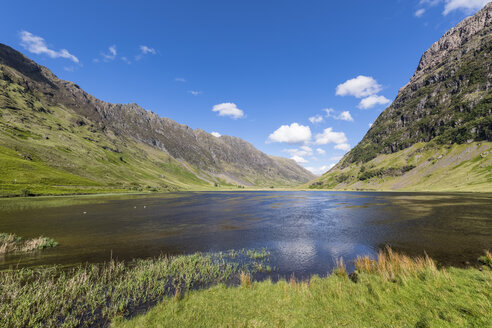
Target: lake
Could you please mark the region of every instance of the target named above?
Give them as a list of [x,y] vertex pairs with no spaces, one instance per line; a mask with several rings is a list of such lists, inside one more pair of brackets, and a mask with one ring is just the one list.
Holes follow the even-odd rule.
[[125,260],[171,254],[266,248],[271,252],[271,263],[276,269],[274,275],[305,277],[314,274],[324,275],[331,271],[336,260],[341,257],[348,263],[359,255],[374,256],[385,244],[411,255],[421,255],[425,252],[444,265],[462,265],[467,261],[474,262],[484,249],[492,249],[492,194],[473,194],[361,192],[295,191],[239,191],[235,192],[185,192],[161,194],[104,196],[53,197],[0,200],[0,232],[10,232],[25,237],[49,236],[60,243],[58,247],[33,254],[0,258],[0,269],[51,264],[71,265],[82,262],[99,262],[114,258]]

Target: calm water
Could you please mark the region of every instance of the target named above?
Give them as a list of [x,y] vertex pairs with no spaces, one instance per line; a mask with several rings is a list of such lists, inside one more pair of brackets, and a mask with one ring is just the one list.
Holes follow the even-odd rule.
[[473,261],[486,249],[492,249],[492,194],[377,193],[343,192],[253,192],[191,192],[129,196],[39,198],[35,199],[0,199],[0,232],[12,232],[25,237],[48,236],[60,242],[60,246],[37,254],[0,258],[0,268],[49,264],[72,264],[82,262],[101,262],[113,257],[126,260],[131,258],[202,251],[221,251],[246,248],[268,248],[272,254],[271,262],[277,269],[275,274],[303,276],[330,272],[336,258],[343,257],[346,262],[360,255],[373,255],[387,243],[394,248],[412,255],[427,253],[443,264],[461,265],[464,261]]

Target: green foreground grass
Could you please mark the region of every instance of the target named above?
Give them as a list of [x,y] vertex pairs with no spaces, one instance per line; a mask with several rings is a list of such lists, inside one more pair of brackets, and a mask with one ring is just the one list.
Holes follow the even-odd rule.
[[197,254],[140,260],[135,260],[128,263],[113,260],[103,264],[87,264],[72,268],[55,267],[14,269],[0,272],[0,327],[92,327],[107,326],[114,317],[127,316],[155,304],[166,296],[178,297],[192,289],[207,287],[214,284],[230,282],[239,277],[241,273],[263,270],[268,262],[268,253],[262,250],[248,254],[244,251],[212,254]]
[[453,268],[438,269],[430,258],[412,259],[390,252],[381,253],[376,261],[365,258],[357,259],[357,273],[348,277],[342,263],[331,276],[324,278],[314,276],[309,281],[283,280],[275,283],[271,281],[251,282],[248,275],[243,276],[241,286],[231,287],[221,284],[206,290],[193,291],[178,299],[168,298],[147,313],[131,320],[120,318],[113,322],[113,327],[298,327],[492,327],[492,271],[486,267],[481,270],[472,268],[464,269]]
[[[70,269],[56,267],[0,271],[0,327],[98,327],[102,326],[125,327],[383,327],[492,327],[492,255],[488,253],[480,259],[485,265],[479,269],[438,268],[430,258],[410,258],[393,252],[388,248],[374,260],[365,257],[356,260],[356,272],[348,275],[342,261],[331,275],[323,278],[315,276],[308,280],[253,281],[251,273],[264,270],[270,254],[265,250],[232,252],[213,254],[197,254],[141,260],[126,263],[113,261],[103,264],[83,265]],[[147,313],[135,316],[151,308]]]

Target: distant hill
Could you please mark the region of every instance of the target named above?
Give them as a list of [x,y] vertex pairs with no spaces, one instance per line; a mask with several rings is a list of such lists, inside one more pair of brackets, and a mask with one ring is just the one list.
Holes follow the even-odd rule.
[[113,104],[102,101],[85,92],[76,84],[58,79],[53,73],[8,46],[0,44],[0,196],[38,194],[51,194],[154,190],[158,191],[215,187],[260,186],[292,186],[307,182],[316,177],[290,159],[268,156],[244,140],[229,136],[216,137],[202,130],[195,130],[146,110],[135,104]]
[[492,190],[492,162],[491,158],[492,120],[492,3],[490,3],[473,16],[465,19],[446,33],[423,54],[415,73],[408,84],[401,88],[395,100],[377,119],[359,144],[346,154],[336,166],[308,186],[312,188],[328,189],[411,190]]

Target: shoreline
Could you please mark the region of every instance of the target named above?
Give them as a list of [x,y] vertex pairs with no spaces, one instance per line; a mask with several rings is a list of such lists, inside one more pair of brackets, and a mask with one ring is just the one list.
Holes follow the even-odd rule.
[[[475,268],[438,267],[430,257],[409,257],[386,248],[375,258],[361,257],[354,261],[357,269],[354,273],[348,273],[342,259],[327,276],[314,275],[302,280],[286,277],[274,282],[268,278],[259,281],[253,279],[254,272],[261,272],[258,266],[246,267],[243,260],[249,258],[251,263],[257,261],[265,271],[267,254],[253,252],[203,253],[120,262],[112,260],[98,264],[87,264],[65,270],[56,266],[43,268],[23,269],[0,272],[0,322],[8,326],[40,326],[61,325],[69,327],[89,326],[120,327],[153,327],[164,322],[164,326],[192,326],[229,325],[232,319],[247,322],[261,318],[266,326],[276,326],[279,322],[263,315],[274,312],[279,316],[288,316],[299,325],[305,316],[298,311],[316,314],[318,325],[329,326],[337,316],[321,314],[332,312],[351,317],[351,326],[359,326],[357,322],[369,320],[375,308],[380,308],[384,321],[391,317],[390,323],[406,323],[420,320],[421,314],[436,306],[457,324],[482,323],[490,319],[492,288],[488,289],[483,285],[492,285],[492,256],[488,252],[481,267]],[[392,306],[395,302],[403,306],[410,316],[392,317]],[[456,319],[465,304],[470,316]],[[422,304],[421,296],[426,296],[429,303]],[[219,318],[215,318],[218,306],[222,310]],[[292,302],[295,302],[295,313],[290,313]],[[432,320],[442,320],[440,316],[431,316]],[[331,305],[339,303],[341,307],[331,308]],[[180,312],[172,311],[178,305]],[[354,316],[353,310],[361,312]],[[196,318],[203,320],[198,325]],[[367,311],[369,318],[364,318]]]
[[305,189],[267,188],[236,189],[232,188],[230,189],[189,189],[173,191],[145,192],[123,192],[101,193],[78,193],[56,194],[47,194],[28,196],[14,195],[0,196],[0,200],[13,199],[35,199],[50,198],[73,197],[97,197],[135,195],[153,195],[179,193],[196,192],[255,192],[259,191],[270,192],[336,192],[371,193],[386,193],[433,194],[492,194],[492,190],[488,191],[477,191],[455,190],[382,190],[338,189]]

